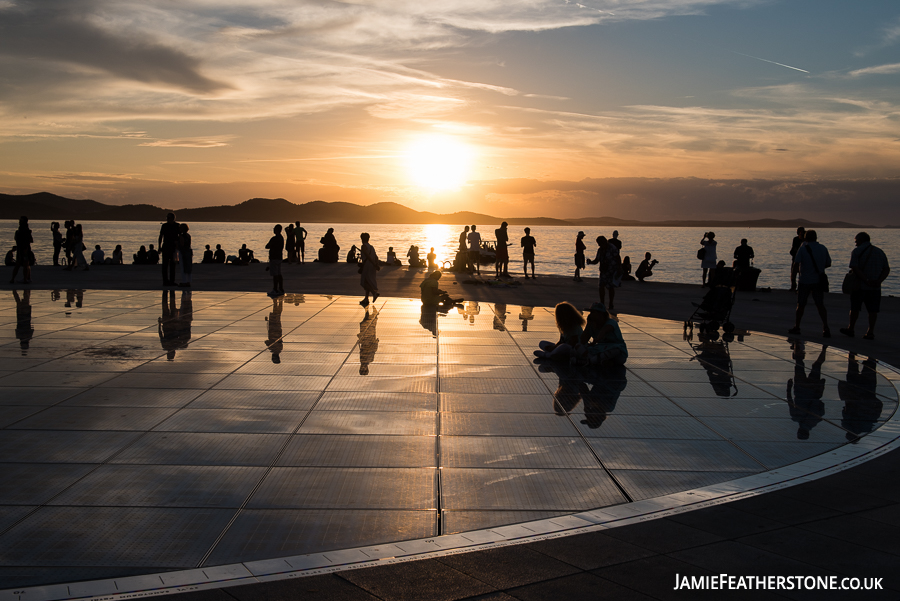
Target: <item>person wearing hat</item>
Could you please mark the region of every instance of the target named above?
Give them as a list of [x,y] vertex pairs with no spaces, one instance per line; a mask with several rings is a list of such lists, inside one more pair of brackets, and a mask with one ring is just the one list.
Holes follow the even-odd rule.
[[576,268],[575,271],[574,282],[583,282],[580,276],[580,270],[585,268],[585,254],[586,246],[583,241],[585,234],[583,231],[579,231],[576,238],[574,259]]
[[576,357],[580,362],[603,366],[621,366],[626,362],[628,355],[627,347],[617,322],[611,318],[606,306],[601,302],[594,302],[589,309],[584,310],[588,313],[586,324],[579,343],[576,348]]

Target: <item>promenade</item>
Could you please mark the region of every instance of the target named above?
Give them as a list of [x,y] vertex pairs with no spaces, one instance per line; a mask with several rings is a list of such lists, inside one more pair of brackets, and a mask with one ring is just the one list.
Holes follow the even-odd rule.
[[[592,532],[513,545],[508,531],[494,549],[436,554],[428,559],[241,586],[204,585],[184,598],[250,601],[254,599],[692,598],[694,591],[673,591],[675,574],[834,575],[883,577],[887,591],[859,593],[867,598],[897,598],[900,583],[890,572],[900,553],[895,451],[842,472],[837,465],[874,444],[853,445],[842,382],[854,361],[845,351],[900,366],[900,347],[889,336],[898,326],[896,298],[885,299],[878,340],[822,339],[808,314],[801,342],[784,335],[793,322],[793,295],[785,291],[740,294],[731,317],[743,336],[716,349],[682,337],[682,325],[703,291],[695,285],[625,283],[615,302],[631,352],[626,375],[593,376],[532,363],[530,355],[538,340],[556,337],[550,307],[564,299],[584,307],[596,299],[596,279],[579,284],[553,276],[503,283],[447,273],[440,285],[467,301],[458,311],[430,320],[415,300],[423,272],[387,267],[378,272],[382,299],[367,311],[359,307],[358,277],[354,265],[285,265],[286,298],[275,302],[261,294],[271,283],[263,264],[244,267],[197,265],[191,293],[155,291],[158,267],[96,267],[85,273],[36,268],[28,303],[34,334],[22,348],[21,307],[2,291],[3,355],[0,461],[4,462],[0,577],[8,586],[21,587],[221,566],[419,539],[501,531],[505,525],[527,521],[561,533],[578,531],[578,519]],[[792,465],[837,472],[822,479],[684,513],[694,489],[709,492],[744,478],[748,490]],[[822,414],[784,403],[784,383],[818,363],[826,382]],[[873,392],[881,409],[860,435],[891,420],[897,403],[896,373],[882,366]],[[648,507],[652,499],[669,499],[671,516],[613,528],[617,508]],[[841,598],[848,593],[731,591],[729,597]],[[8,588],[0,600],[84,597],[76,585],[64,593],[18,595]],[[828,295],[834,332],[846,317],[847,296]],[[809,440],[796,440],[795,430],[810,426]]]

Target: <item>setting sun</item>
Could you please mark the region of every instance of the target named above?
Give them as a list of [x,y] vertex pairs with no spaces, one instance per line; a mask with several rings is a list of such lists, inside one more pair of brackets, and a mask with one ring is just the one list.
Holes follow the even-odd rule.
[[472,160],[472,150],[466,145],[451,137],[434,135],[421,138],[409,146],[406,152],[406,162],[410,177],[416,185],[433,190],[449,190],[461,187],[466,181]]

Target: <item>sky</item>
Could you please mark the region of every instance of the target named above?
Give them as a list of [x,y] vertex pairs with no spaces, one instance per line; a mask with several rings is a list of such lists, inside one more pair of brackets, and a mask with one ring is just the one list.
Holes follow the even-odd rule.
[[614,217],[634,219],[739,219],[769,217],[900,225],[900,4],[894,0],[522,0],[355,0],[340,2],[285,0],[0,0],[0,192],[19,194],[43,191],[115,204],[144,202],[169,208],[233,204],[255,197],[371,203],[389,201],[441,213],[469,210],[501,216]]

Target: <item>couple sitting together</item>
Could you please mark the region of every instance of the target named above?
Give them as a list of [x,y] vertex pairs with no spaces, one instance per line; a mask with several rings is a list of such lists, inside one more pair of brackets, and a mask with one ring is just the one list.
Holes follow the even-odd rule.
[[600,302],[593,303],[587,311],[588,315],[586,320],[578,309],[569,302],[556,304],[555,311],[556,324],[560,334],[559,342],[543,341],[539,343],[540,350],[533,352],[539,358],[570,362],[585,365],[613,366],[622,365],[627,361],[627,348],[617,321],[612,318],[605,305]]

